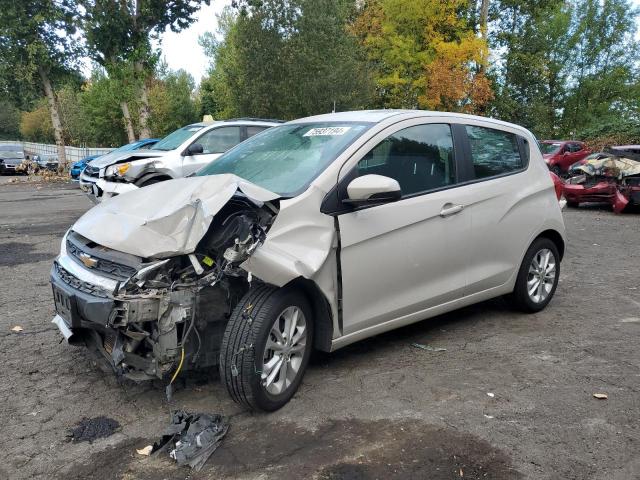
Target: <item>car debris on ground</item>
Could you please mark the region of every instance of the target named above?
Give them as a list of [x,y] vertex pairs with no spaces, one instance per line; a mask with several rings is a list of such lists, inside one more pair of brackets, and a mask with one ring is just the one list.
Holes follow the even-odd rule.
[[608,399],[608,395],[605,393],[594,393],[593,396],[594,398],[604,400]]
[[584,202],[607,202],[611,204],[615,213],[621,213],[629,204],[640,205],[640,155],[625,152],[609,150],[571,167],[569,171],[570,177],[564,182],[563,193],[569,206],[576,206]]
[[[192,414],[182,410],[174,410],[171,416],[171,421],[160,441],[153,445],[152,453],[167,450],[171,458],[175,460],[178,465],[188,465],[197,471],[201,469],[209,458],[221,443],[228,430],[229,425],[226,419],[220,415]],[[145,455],[146,448],[137,451],[140,455]]]
[[24,330],[22,326],[17,325],[13,327],[12,326],[11,331],[15,333],[19,333],[23,331]]

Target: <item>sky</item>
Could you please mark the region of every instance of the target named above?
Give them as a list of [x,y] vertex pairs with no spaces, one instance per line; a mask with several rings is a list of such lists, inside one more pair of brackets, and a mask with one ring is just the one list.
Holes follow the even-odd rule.
[[215,32],[217,28],[217,20],[216,15],[221,12],[224,7],[231,4],[231,0],[212,0],[211,5],[205,6],[198,12],[196,21],[187,29],[179,33],[168,31],[162,36],[162,54],[169,67],[174,70],[183,69],[190,73],[198,83],[207,70],[209,62],[198,42],[199,36],[206,32]]
[[[198,37],[207,31],[214,32],[218,29],[216,16],[226,6],[231,4],[231,0],[212,0],[211,6],[205,6],[199,11],[196,21],[187,29],[179,33],[168,32],[163,35],[162,44],[163,57],[172,70],[183,69],[190,73],[198,84],[208,69],[208,60],[198,42]],[[640,0],[632,0],[632,4],[640,9]],[[639,20],[636,38],[640,41],[640,18]]]

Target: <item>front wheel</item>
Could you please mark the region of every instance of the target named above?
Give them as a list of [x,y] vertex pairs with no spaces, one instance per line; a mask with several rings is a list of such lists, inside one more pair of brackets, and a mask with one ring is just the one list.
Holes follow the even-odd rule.
[[508,298],[514,307],[522,311],[532,313],[540,311],[545,308],[553,296],[557,287],[560,271],[560,259],[557,247],[550,239],[542,237],[535,240],[529,248],[525,255],[518,274],[514,290]]
[[292,289],[280,289],[264,285],[251,289],[236,306],[226,327],[222,342],[220,356],[220,376],[232,398],[238,403],[255,410],[274,411],[285,405],[294,395],[300,384],[308,363],[313,343],[313,315],[306,297],[299,291]]

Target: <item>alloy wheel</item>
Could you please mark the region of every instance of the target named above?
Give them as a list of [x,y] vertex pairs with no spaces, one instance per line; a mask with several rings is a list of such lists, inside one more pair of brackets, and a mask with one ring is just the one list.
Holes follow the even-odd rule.
[[553,289],[556,279],[556,260],[552,251],[545,248],[540,250],[534,255],[529,268],[527,279],[527,291],[530,299],[535,303],[541,303],[545,301]]
[[296,306],[290,306],[280,313],[275,320],[269,333],[263,354],[263,364],[261,376],[261,384],[270,395],[281,395],[293,384],[300,370],[307,346],[307,324],[304,314],[301,309]]

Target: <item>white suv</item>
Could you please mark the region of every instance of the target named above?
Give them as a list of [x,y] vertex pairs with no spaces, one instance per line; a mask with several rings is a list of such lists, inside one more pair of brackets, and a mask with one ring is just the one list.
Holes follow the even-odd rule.
[[119,375],[134,379],[162,378],[171,383],[183,370],[216,366],[232,398],[251,409],[276,410],[291,398],[301,382],[312,348],[330,352],[356,341],[474,303],[504,295],[520,310],[533,313],[545,308],[555,293],[565,246],[563,220],[552,181],[534,136],[522,127],[486,118],[437,112],[384,110],[338,113],[300,119],[271,129],[241,143],[192,177],[165,182],[128,193],[96,206],[79,219],[66,234],[51,273],[57,314],[54,321],[69,342],[92,345]]
[[81,174],[79,179],[80,187],[96,203],[119,194],[162,181],[187,176],[210,162],[232,147],[261,131],[283,122],[248,118],[230,120],[213,122],[205,122],[188,125],[173,132],[156,143],[151,149],[124,153],[116,157],[109,155],[92,161]]

